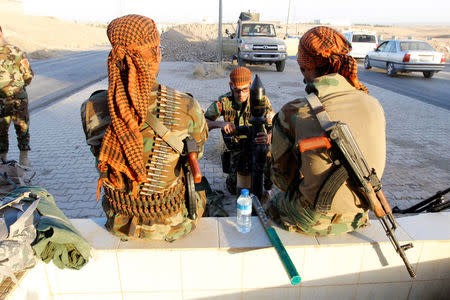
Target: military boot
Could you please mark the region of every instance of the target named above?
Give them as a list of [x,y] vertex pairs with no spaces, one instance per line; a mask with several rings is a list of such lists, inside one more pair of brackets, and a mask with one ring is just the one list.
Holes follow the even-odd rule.
[[31,167],[31,166],[28,156],[28,151],[20,151],[19,164],[26,167]]
[[237,195],[236,184],[237,178],[236,180],[236,175],[235,173],[233,174],[228,174],[227,178],[226,179],[226,185],[227,189],[231,195]]
[[8,152],[0,152],[0,162],[6,162],[6,156],[8,156]]

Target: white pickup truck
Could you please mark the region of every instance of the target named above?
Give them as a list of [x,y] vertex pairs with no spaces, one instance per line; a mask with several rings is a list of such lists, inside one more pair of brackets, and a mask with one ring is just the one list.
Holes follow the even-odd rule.
[[266,22],[252,21],[244,21],[239,19],[237,26],[236,32],[232,34],[227,30],[228,38],[223,39],[223,50],[225,55],[232,55],[237,59],[239,66],[244,66],[247,64],[271,64],[275,63],[277,72],[283,72],[285,67],[285,62],[287,58],[286,45],[284,41],[277,37],[274,24]]

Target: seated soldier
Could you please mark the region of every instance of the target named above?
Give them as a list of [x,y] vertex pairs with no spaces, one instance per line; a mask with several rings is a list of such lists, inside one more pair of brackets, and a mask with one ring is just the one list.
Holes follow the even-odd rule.
[[[102,203],[107,219],[106,228],[114,234],[126,239],[128,237],[173,241],[191,232],[202,215],[206,202],[205,193],[186,188],[188,180],[183,157],[183,140],[187,137],[193,138],[198,146],[198,153],[201,158],[204,144],[208,136],[207,126],[199,103],[190,95],[159,84],[156,80],[161,59],[160,44],[160,37],[154,21],[146,17],[138,15],[127,15],[114,20],[108,25],[107,34],[112,46],[107,62],[109,84],[108,91],[95,92],[82,106],[82,121],[87,141],[98,162],[97,166],[100,176],[98,192],[103,185],[105,195]],[[188,200],[194,201],[197,207],[197,218],[191,216],[186,207]],[[186,199],[190,193],[191,198]]]
[[[349,180],[339,187],[334,195],[330,192],[331,209],[326,212],[315,210],[315,204],[319,193],[327,180],[332,180],[330,176],[336,168],[333,163],[333,149],[320,148],[300,153],[297,143],[304,139],[320,136],[323,131],[319,122],[305,98],[300,98],[284,105],[279,113],[275,116],[273,124],[272,153],[272,180],[283,192],[276,195],[266,204],[266,209],[276,222],[290,231],[296,231],[315,236],[333,235],[354,230],[368,223],[368,208],[361,195]],[[385,166],[385,119],[383,109],[377,100],[368,94],[367,88],[358,81],[356,61],[348,54],[352,47],[342,34],[328,27],[316,27],[305,33],[299,43],[298,52],[298,62],[306,84],[306,92],[316,94],[332,121],[342,121],[348,125],[370,167],[375,168],[380,178]]]
[[[250,112],[250,88],[252,83],[251,72],[248,68],[242,67],[236,67],[230,74],[230,80],[229,84],[231,91],[221,96],[209,106],[205,114],[206,121],[210,130],[218,128],[222,129],[225,134],[231,134],[236,131],[236,126],[249,126]],[[226,182],[227,188],[231,195],[236,195],[237,191],[236,187],[243,188],[249,188],[249,184],[243,182],[238,184],[238,168],[239,162],[243,153],[243,149],[233,150],[229,149],[230,159],[230,172],[227,177]],[[271,136],[272,119],[274,114],[271,103],[266,95],[266,107],[267,133],[260,133],[255,142],[259,144],[270,144]],[[264,187],[266,191],[265,197],[270,196],[270,192],[273,184],[270,178],[270,166],[266,163],[264,174]],[[242,174],[239,178],[248,177],[250,174]],[[223,121],[218,121],[218,117],[223,117]]]

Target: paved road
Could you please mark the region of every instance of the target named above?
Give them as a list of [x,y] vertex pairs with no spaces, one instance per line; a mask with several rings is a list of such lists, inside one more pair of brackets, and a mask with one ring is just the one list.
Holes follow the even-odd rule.
[[365,70],[360,62],[358,70],[358,74],[360,81],[374,85],[406,96],[450,110],[450,66],[447,65],[445,69],[437,74],[432,78],[428,79],[423,77],[422,72],[403,73],[399,73],[394,77],[387,76],[385,70],[377,68],[373,68],[369,70]]
[[[383,178],[386,195],[393,206],[398,205],[403,208],[448,187],[450,180],[450,141],[447,136],[450,129],[450,111],[414,99],[367,83],[370,93],[380,101],[386,114],[387,152],[387,163]],[[95,161],[86,144],[84,134],[81,128],[79,108],[82,101],[97,89],[106,88],[107,81],[103,80],[53,104],[31,113],[31,147],[30,158],[36,172],[33,184],[45,187],[55,198],[56,203],[69,218],[80,218],[104,216],[100,202],[95,201],[98,174],[94,167]],[[160,82],[176,89],[192,92],[204,110],[214,100],[229,89],[227,77],[196,79],[191,75],[197,64],[180,62],[162,62],[158,78]],[[274,67],[260,66],[249,66],[252,71],[259,74],[275,110],[278,111],[286,102],[305,95],[303,83],[295,60],[289,60],[283,73],[275,72]],[[229,195],[225,187],[225,176],[221,170],[220,158],[221,142],[220,131],[212,130],[205,146],[205,156],[200,161],[201,172],[207,177],[214,189],[219,189],[225,191],[226,210],[235,215],[235,198]],[[15,134],[11,125],[10,132],[10,151],[7,158],[17,159],[19,154],[16,145]]]
[[46,105],[82,89],[95,82],[107,77],[106,62],[108,50],[98,50],[96,51],[90,51],[76,52],[65,56],[42,60],[34,60],[30,62],[35,75],[33,81],[27,89],[30,101],[30,111],[40,109]]

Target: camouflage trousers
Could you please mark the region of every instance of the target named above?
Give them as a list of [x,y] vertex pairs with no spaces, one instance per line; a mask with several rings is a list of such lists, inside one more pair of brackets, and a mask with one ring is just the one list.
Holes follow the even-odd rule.
[[324,214],[316,211],[309,206],[306,201],[302,201],[302,195],[297,191],[280,192],[270,199],[265,205],[265,210],[275,223],[284,229],[292,232],[294,231],[313,236],[322,236],[337,235],[342,233],[349,232],[368,225],[368,212],[345,215],[337,215],[333,213]]
[[[231,195],[236,195],[240,192],[237,187],[237,172],[240,162],[239,158],[240,152],[234,151],[231,154],[231,172],[227,175],[226,182],[227,189]],[[265,166],[264,167],[264,190],[271,190],[273,186],[273,183],[270,177],[271,164],[270,153],[267,157]]]
[[29,117],[28,105],[28,101],[27,97],[22,99],[0,99],[0,105],[1,109],[4,114],[0,119],[0,153],[4,153],[8,152],[9,146],[9,141],[8,134],[11,121],[14,123],[15,130],[17,135],[18,147],[20,151],[26,151],[30,150]]

